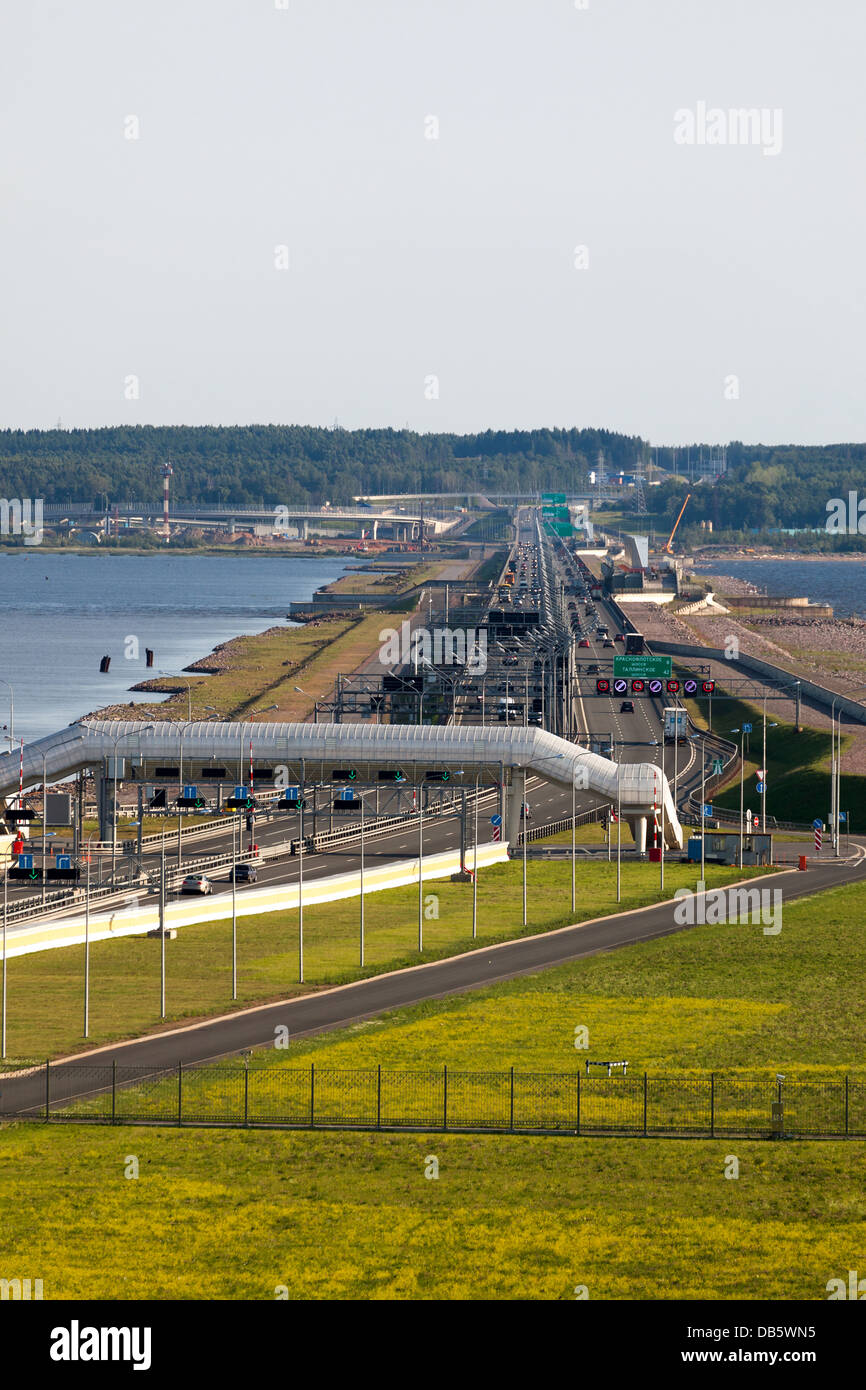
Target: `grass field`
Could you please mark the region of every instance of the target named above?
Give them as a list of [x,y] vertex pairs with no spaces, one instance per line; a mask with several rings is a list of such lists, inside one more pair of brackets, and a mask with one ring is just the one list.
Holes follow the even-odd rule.
[[[829,762],[831,741],[829,732],[803,726],[797,735],[793,725],[776,720],[768,701],[767,724],[767,813],[781,820],[809,823],[817,816],[827,821],[830,796]],[[755,792],[757,768],[762,767],[763,713],[761,706],[726,698],[723,703],[714,701],[713,720],[714,732],[739,743],[739,735],[730,731],[741,728],[742,722],[752,722],[753,730],[745,744],[744,807],[760,813],[762,797]],[[846,776],[843,771],[841,779],[841,807],[851,811],[854,826],[866,824],[866,777]],[[739,777],[738,773],[725,789],[712,792],[712,804],[739,811]],[[699,728],[706,728],[706,702],[685,701],[691,717]],[[843,760],[845,746],[851,740],[843,736]]]
[[[281,720],[305,720],[313,711],[316,700],[323,700],[333,688],[337,672],[353,671],[378,648],[380,629],[400,623],[393,613],[377,612],[366,617],[337,619],[277,629],[264,634],[240,637],[227,644],[228,669],[216,674],[199,676],[189,673],[193,719],[207,714],[225,719],[269,718]],[[176,689],[177,694],[164,703],[135,705],[136,719],[171,718],[181,711],[185,718],[188,706],[187,684],[167,678],[159,678],[160,690]],[[254,717],[253,710],[276,704],[276,710]]]
[[[667,1299],[824,1300],[829,1280],[866,1266],[866,1146],[862,1143],[695,1141],[139,1129],[19,1125],[0,1130],[0,1176],[6,1198],[0,1240],[2,1274],[44,1279],[44,1298],[311,1299],[575,1299]],[[862,995],[865,887],[849,887],[786,908],[782,933],[771,939],[744,927],[704,927],[465,995],[428,1003],[292,1046],[285,1061],[340,1067],[374,1065],[575,1069],[574,1025],[590,1027],[590,1055],[625,1055],[636,1069],[681,1073],[702,1068],[864,1071],[866,1010]],[[431,1156],[438,1160],[438,1178],[428,1178]],[[140,1176],[127,1178],[134,1157]]]
[[[238,919],[238,1007],[381,972],[522,934],[522,865],[518,860],[481,870],[478,883],[478,939],[471,940],[472,887],[444,880],[424,884],[424,955],[417,952],[418,893],[415,887],[367,895],[365,909],[366,969],[358,969],[359,899],[305,909],[305,987],[298,986],[297,913],[285,911]],[[76,946],[15,958],[8,962],[8,1054],[13,1063],[63,1054],[81,1048],[84,948]],[[136,1035],[158,1025],[160,943],[142,936],[91,944],[90,1044]],[[167,943],[167,1022],[200,1017],[231,1009],[231,921],[181,928],[178,939]],[[615,911],[615,864],[579,864],[577,912],[571,915],[571,862],[528,862],[528,934]],[[622,866],[622,910],[659,900],[659,876],[656,866],[634,864]],[[694,887],[696,874],[689,865],[666,864],[664,898],[681,886]],[[739,870],[707,869],[709,883],[727,883],[742,876]]]
[[[581,1285],[590,1299],[825,1299],[827,1280],[865,1266],[866,1216],[862,1146],[812,1143],[793,1145],[662,1141],[178,1131],[107,1131],[22,1125],[0,1131],[0,1172],[5,1198],[0,1243],[0,1273],[44,1279],[44,1299],[538,1299],[573,1300]],[[739,1179],[725,1180],[727,1154],[739,1158]],[[439,1159],[439,1178],[425,1179],[429,1155]],[[126,1178],[132,1156],[138,1160],[138,1178]]]

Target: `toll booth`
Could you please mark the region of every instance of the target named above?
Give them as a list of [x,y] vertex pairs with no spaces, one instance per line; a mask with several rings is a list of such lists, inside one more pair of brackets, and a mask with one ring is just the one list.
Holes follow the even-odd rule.
[[[705,843],[704,850],[704,862],[735,866],[740,863],[740,832],[736,830],[715,830],[705,829],[703,833]],[[742,864],[752,866],[770,866],[773,862],[772,834],[768,833],[745,832],[742,837]],[[688,862],[701,862],[701,833],[691,835],[687,846]]]

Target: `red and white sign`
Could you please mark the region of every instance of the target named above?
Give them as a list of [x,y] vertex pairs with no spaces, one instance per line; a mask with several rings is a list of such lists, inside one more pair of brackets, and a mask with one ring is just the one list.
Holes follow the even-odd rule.
[[816,852],[820,852],[822,845],[822,831],[819,829],[815,829],[815,848]]
[[501,842],[501,826],[494,826],[492,833],[492,838],[493,842]]

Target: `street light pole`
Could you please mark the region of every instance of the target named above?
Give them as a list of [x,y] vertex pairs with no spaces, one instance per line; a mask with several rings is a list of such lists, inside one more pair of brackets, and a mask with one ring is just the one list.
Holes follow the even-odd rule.
[[0,1060],[5,1060],[6,1054],[7,1019],[7,924],[8,902],[8,874],[9,864],[6,863],[3,870],[4,883],[3,888],[3,921],[2,944],[2,1027],[0,1027]]
[[14,751],[14,693],[12,685],[9,681],[4,678],[0,678],[0,682],[8,687],[10,694],[10,717],[8,730],[9,752]]
[[477,938],[477,894],[478,872],[478,815],[479,781],[477,773],[475,780],[474,825],[473,843],[474,847],[473,860],[473,899],[472,932],[473,939]]
[[419,816],[419,861],[418,884],[418,947],[419,953],[423,951],[423,828],[424,806],[424,789],[423,785],[418,788]]
[[237,921],[236,908],[237,838],[238,812],[235,808],[232,824],[232,999],[237,1000]]
[[365,919],[364,915],[365,907],[364,903],[365,893],[364,873],[365,867],[364,822],[364,797],[362,788],[361,795],[360,822],[360,967],[363,968],[365,963]]

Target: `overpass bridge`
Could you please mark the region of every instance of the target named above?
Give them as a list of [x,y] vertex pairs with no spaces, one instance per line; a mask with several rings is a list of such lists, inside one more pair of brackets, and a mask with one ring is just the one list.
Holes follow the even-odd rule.
[[[380,528],[398,541],[410,541],[446,533],[467,520],[464,515],[441,510],[436,515],[420,508],[322,507],[308,507],[289,504],[277,506],[231,506],[223,504],[191,503],[170,506],[169,524],[185,524],[234,530],[265,528],[269,534],[281,534],[292,528],[305,540],[315,527],[336,522],[344,529],[356,529],[359,535],[366,530],[371,539],[379,539]],[[77,524],[110,524],[115,516],[128,524],[137,521],[159,524],[163,518],[163,503],[159,502],[134,502],[112,503],[108,510],[95,510],[90,503],[43,503],[43,519],[46,524],[68,521]]]
[[[225,774],[225,782],[248,785],[250,768],[265,764],[272,781],[279,769],[289,784],[304,785],[313,780],[331,780],[334,773],[354,767],[359,786],[401,770],[407,783],[424,782],[426,772],[447,769],[453,777],[498,783],[507,788],[504,838],[516,842],[528,776],[535,775],[553,783],[596,794],[616,806],[633,829],[638,849],[645,847],[647,826],[659,806],[662,810],[666,845],[682,849],[682,831],[664,770],[651,763],[617,763],[537,727],[487,727],[280,723],[194,723],[86,720],[29,744],[23,748],[23,788],[64,780],[88,768],[97,780],[97,800],[105,815],[113,779],[174,785],[206,778],[212,783],[216,769]],[[12,802],[19,788],[19,752],[0,756],[0,799]]]

